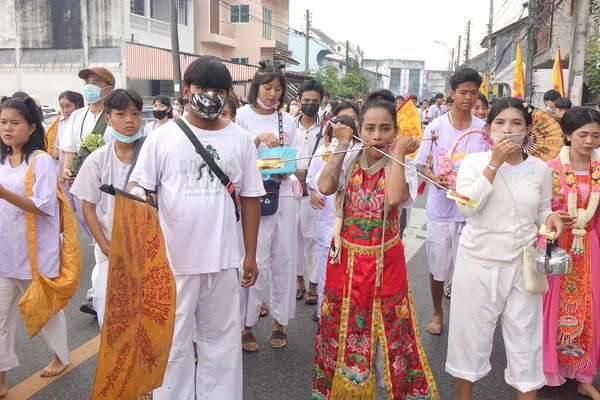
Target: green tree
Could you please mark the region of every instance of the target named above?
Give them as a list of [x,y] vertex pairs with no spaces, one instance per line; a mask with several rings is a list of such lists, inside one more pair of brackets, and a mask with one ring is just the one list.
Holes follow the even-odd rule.
[[351,98],[356,99],[360,98],[366,94],[369,90],[367,78],[366,76],[351,72],[349,72],[340,79],[339,83],[337,96],[344,98]]
[[312,73],[313,77],[320,82],[323,86],[325,91],[329,92],[333,96],[337,95],[338,88],[338,70],[333,66],[329,65],[324,67],[319,68],[317,71]]
[[592,93],[600,97],[600,53],[599,38],[598,34],[593,34],[590,38],[587,45],[586,59],[585,62],[584,75],[585,83]]

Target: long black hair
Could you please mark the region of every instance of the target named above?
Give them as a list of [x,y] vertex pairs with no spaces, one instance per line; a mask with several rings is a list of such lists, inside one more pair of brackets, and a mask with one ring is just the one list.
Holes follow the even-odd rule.
[[525,120],[527,126],[532,125],[533,121],[532,115],[534,108],[528,105],[526,108],[526,103],[519,99],[515,98],[500,98],[495,101],[488,115],[487,122],[490,125],[492,125],[493,121],[497,118],[500,113],[506,109],[510,108],[514,108],[522,113]]
[[66,92],[62,92],[59,96],[59,101],[64,98],[65,98],[70,102],[75,105],[75,108],[78,109],[84,107],[85,104],[83,96],[80,93],[72,91],[64,91]]
[[[24,118],[29,126],[35,125],[35,130],[30,136],[28,141],[21,149],[22,156],[21,161],[25,160],[27,162],[31,154],[38,150],[46,151],[45,134],[38,111],[38,107],[35,101],[30,97],[24,98],[12,98],[4,102],[0,110],[0,114],[3,110],[12,109],[17,110]],[[0,139],[0,163],[4,164],[7,157],[12,154],[12,147],[7,145]]]
[[259,96],[259,89],[260,85],[269,83],[278,78],[282,88],[282,92],[279,101],[280,105],[284,104],[284,102],[286,91],[286,83],[285,76],[282,70],[285,66],[281,63],[279,66],[267,65],[264,60],[259,62],[260,67],[255,74],[253,78],[248,96],[248,103],[255,104]]

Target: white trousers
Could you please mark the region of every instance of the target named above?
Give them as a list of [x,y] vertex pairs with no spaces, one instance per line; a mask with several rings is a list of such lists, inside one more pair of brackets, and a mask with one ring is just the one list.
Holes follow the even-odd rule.
[[99,326],[102,329],[105,310],[109,261],[101,251],[97,243],[94,248],[94,252],[96,263],[93,269],[92,274],[93,299],[92,303],[97,313],[97,317]]
[[[8,371],[18,366],[19,362],[14,350],[17,319],[17,313],[19,315],[18,302],[29,287],[31,280],[24,280],[9,278],[0,278],[0,371]],[[51,318],[41,330],[41,332],[47,345],[52,352],[57,355],[61,362],[65,365],[70,364],[70,356],[67,343],[67,328],[65,316],[63,310],[61,310]]]
[[290,319],[294,319],[296,302],[295,295],[296,282],[297,232],[297,223],[295,201],[292,197],[280,197],[278,210],[274,215],[261,217],[259,231],[257,249],[257,263],[259,274],[255,285],[247,289],[242,289],[241,298],[241,320],[242,326],[252,327],[258,320],[268,277],[270,277],[270,302],[269,313],[282,325],[288,325]]
[[300,200],[296,200],[296,207],[298,218],[297,273],[298,276],[306,276],[309,281],[316,284],[318,280],[317,249],[317,245],[315,237],[315,230],[317,215],[317,211],[311,207],[309,196],[303,196]]
[[448,347],[446,371],[455,377],[475,382],[487,375],[491,369],[489,360],[492,350],[494,334],[498,320],[501,322],[507,360],[505,375],[506,382],[517,390],[524,393],[539,389],[546,384],[543,368],[543,328],[542,295],[526,292],[524,288],[522,265],[521,261],[502,268],[489,268],[468,262],[459,254],[453,281],[453,289],[450,313]]
[[326,281],[326,277],[328,261],[329,246],[324,246],[320,244],[318,246],[318,300],[317,315],[320,319],[321,313],[321,308],[324,296],[324,288]]
[[460,222],[453,222],[437,221],[428,219],[427,224],[426,253],[430,271],[436,281],[447,281],[452,279],[454,271],[460,236],[464,223]]
[[[175,323],[173,339],[169,359],[162,386],[153,392],[153,400],[241,400],[243,396],[242,352],[239,319],[239,293],[240,283],[238,269],[228,269],[215,273],[191,275],[175,275],[177,293]],[[194,356],[192,341],[196,340],[199,360],[194,381]]]

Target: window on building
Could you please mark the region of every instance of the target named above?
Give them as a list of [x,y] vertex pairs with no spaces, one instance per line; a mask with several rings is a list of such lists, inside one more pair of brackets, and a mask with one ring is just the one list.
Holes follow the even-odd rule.
[[230,5],[230,23],[248,23],[250,18],[250,5]]
[[272,10],[268,8],[264,7],[263,8],[263,19],[262,38],[268,40],[272,39]]
[[178,23],[183,25],[187,25],[188,23],[188,0],[178,0]]
[[150,14],[150,18],[169,23],[169,0],[151,0],[150,5],[151,10]]
[[395,94],[400,94],[402,69],[400,68],[391,68],[390,71],[390,86],[389,90],[390,90]]
[[143,16],[145,15],[144,11],[144,6],[145,0],[130,0],[130,11],[131,13]]
[[420,70],[418,69],[409,69],[409,73],[408,92],[416,96],[418,96],[420,86]]
[[247,57],[243,57],[239,58],[233,58],[230,60],[234,63],[245,64],[249,64],[249,58]]

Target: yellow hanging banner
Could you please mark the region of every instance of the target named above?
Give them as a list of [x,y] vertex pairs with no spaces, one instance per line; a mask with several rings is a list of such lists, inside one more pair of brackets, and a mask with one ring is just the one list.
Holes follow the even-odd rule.
[[133,399],[161,386],[168,360],[173,335],[176,303],[176,284],[167,257],[163,234],[159,224],[158,211],[146,203],[134,199],[124,192],[110,188],[115,192],[114,222],[111,238],[105,314],[98,361],[91,399]]

